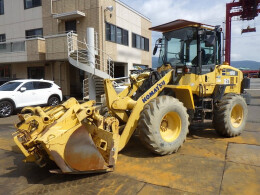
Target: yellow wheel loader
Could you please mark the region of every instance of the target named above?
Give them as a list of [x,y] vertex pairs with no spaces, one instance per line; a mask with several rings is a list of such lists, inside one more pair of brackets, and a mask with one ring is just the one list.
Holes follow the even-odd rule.
[[118,153],[125,147],[132,135],[136,131],[144,145],[154,153],[164,155],[177,152],[184,142],[188,133],[188,128],[191,123],[199,123],[211,119],[216,130],[222,136],[231,137],[239,135],[244,129],[247,118],[247,110],[245,86],[242,72],[230,65],[221,63],[221,31],[219,27],[183,20],[177,20],[172,22],[151,28],[151,30],[162,32],[164,36],[156,42],[154,53],[160,47],[159,67],[155,70],[151,69],[133,70],[129,77],[130,85],[120,93],[116,93],[113,83],[116,79],[104,79],[104,84],[106,99],[106,104],[101,115],[94,101],[79,104],[73,97],[61,105],[53,107],[27,107],[22,110],[22,114],[19,114],[20,122],[16,125],[17,131],[14,136],[14,140],[25,156],[25,162],[35,162],[41,167],[54,161],[58,168],[50,171],[54,173],[75,173],[104,172],[114,170]]

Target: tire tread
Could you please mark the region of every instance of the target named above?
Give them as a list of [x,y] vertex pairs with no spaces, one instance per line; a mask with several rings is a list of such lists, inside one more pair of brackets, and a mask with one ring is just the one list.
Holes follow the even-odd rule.
[[153,152],[160,155],[164,155],[174,153],[178,151],[178,150],[182,145],[185,141],[186,137],[188,133],[189,132],[187,127],[185,138],[184,140],[179,147],[174,150],[170,151],[166,151],[164,150],[156,144],[155,137],[153,136],[152,125],[152,121],[155,117],[156,119],[155,113],[160,109],[160,105],[165,105],[172,104],[180,106],[184,108],[187,120],[188,126],[189,126],[188,116],[187,109],[182,105],[184,104],[177,99],[169,96],[160,96],[152,100],[147,104],[145,106],[142,112],[141,113],[140,118],[138,124],[138,126],[140,134],[140,139],[144,146]]
[[[240,95],[234,94],[227,94],[215,105],[213,115],[213,125],[217,133],[223,136],[228,137],[232,137],[240,135],[243,129],[240,131],[233,131],[229,124],[230,116],[229,112],[230,106],[233,101],[238,101],[243,102],[243,103],[246,107],[246,104],[244,100]],[[247,118],[247,111],[246,109],[245,114],[246,116],[243,117]]]

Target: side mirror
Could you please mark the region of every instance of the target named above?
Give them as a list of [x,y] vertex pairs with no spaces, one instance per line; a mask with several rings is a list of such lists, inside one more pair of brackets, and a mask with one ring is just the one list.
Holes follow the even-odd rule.
[[153,52],[153,56],[154,55],[157,53],[158,45],[155,45]]
[[26,87],[21,87],[20,91],[22,92],[26,91]]
[[157,51],[159,45],[161,48],[162,44],[162,38],[158,38],[160,39],[156,40],[155,46],[153,51],[153,55],[154,55],[158,52]]

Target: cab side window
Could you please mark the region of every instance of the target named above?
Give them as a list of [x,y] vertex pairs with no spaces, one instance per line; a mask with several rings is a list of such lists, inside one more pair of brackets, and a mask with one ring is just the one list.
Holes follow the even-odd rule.
[[216,37],[213,32],[207,31],[206,31],[204,35],[205,36],[202,36],[200,40],[201,54],[201,61],[202,65],[211,65],[215,64],[215,51]]
[[202,51],[201,55],[201,59],[202,65],[209,65],[214,64],[214,46],[207,47],[205,43],[206,42],[201,42],[201,51]]

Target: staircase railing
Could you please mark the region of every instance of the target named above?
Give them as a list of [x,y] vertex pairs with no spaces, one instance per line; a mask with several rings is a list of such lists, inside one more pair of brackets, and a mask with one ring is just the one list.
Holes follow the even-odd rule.
[[68,56],[69,57],[73,57],[74,61],[75,59],[78,66],[79,63],[89,66],[91,65],[89,59],[89,55],[93,55],[91,56],[95,58],[95,65],[92,66],[96,67],[93,69],[97,69],[102,71],[106,73],[111,77],[113,78],[114,76],[114,63],[112,59],[108,54],[101,50],[96,47],[94,47],[95,52],[94,54],[90,52],[90,50],[92,46],[88,45],[85,41],[83,42],[78,40],[77,38],[77,34],[73,33],[74,32],[70,32],[68,33],[67,34]]

